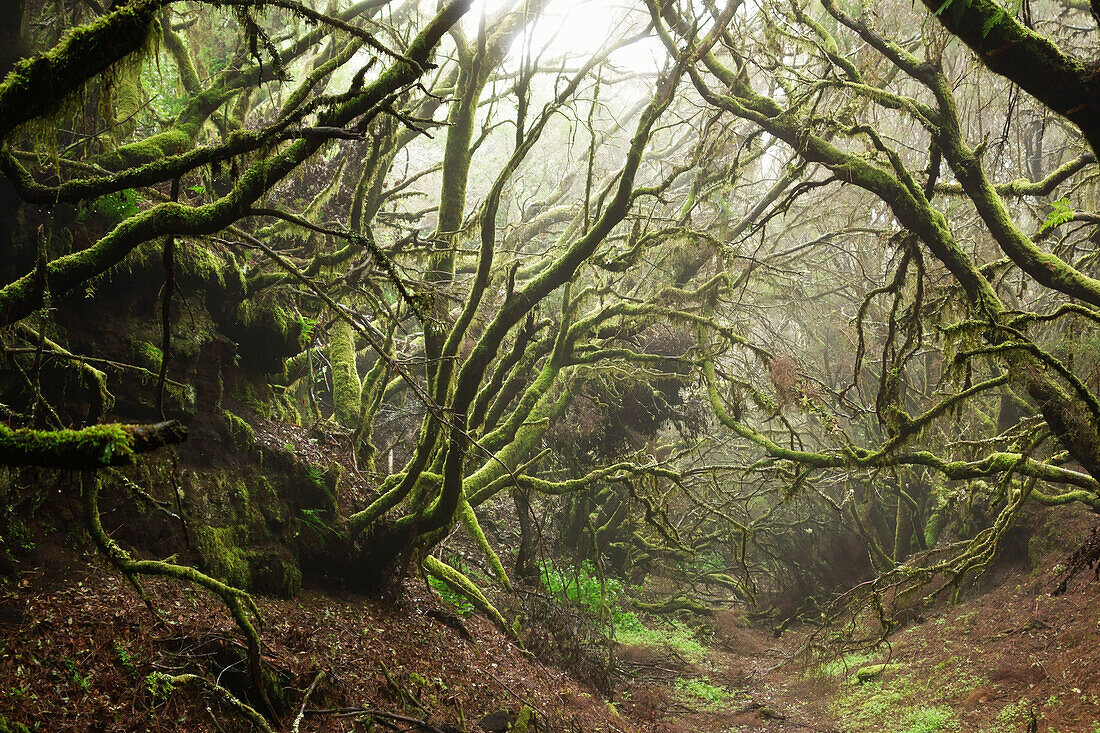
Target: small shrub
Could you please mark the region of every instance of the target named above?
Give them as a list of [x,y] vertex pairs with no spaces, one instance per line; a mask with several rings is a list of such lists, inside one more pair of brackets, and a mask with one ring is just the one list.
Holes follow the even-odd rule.
[[71,674],[72,680],[82,691],[87,692],[90,686],[90,679],[82,674],[81,674],[74,661],[70,659],[65,659],[64,663]]
[[626,590],[616,578],[605,578],[602,584],[591,562],[586,560],[577,568],[563,571],[548,560],[542,566],[540,576],[544,584],[552,594],[565,597],[572,602],[580,606],[596,618],[605,619],[608,615],[617,628],[622,623],[629,625],[640,624],[634,614],[623,609],[620,599]]
[[137,670],[130,652],[122,642],[116,639],[114,642],[114,649],[118,658],[120,665],[132,679],[137,679]]

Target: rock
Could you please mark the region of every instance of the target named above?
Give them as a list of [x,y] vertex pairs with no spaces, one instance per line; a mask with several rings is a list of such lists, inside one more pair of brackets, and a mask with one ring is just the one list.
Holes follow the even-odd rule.
[[863,667],[856,671],[854,678],[857,683],[863,684],[878,678],[886,673],[896,671],[903,666],[899,664],[877,664]]
[[507,733],[510,727],[516,720],[516,716],[510,712],[502,709],[489,714],[480,720],[478,724],[480,728],[489,733]]

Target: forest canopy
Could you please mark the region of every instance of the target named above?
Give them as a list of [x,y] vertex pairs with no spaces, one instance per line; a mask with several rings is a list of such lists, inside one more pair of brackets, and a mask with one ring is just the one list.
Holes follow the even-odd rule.
[[[1100,277],[1096,156],[1100,140],[1097,3],[1077,2],[767,0],[594,2],[138,0],[41,3],[18,0],[0,36],[0,302],[4,563],[14,562],[13,518],[63,468],[86,531],[105,557],[127,577],[164,576],[199,585],[223,600],[247,641],[252,682],[264,691],[260,616],[250,592],[293,593],[304,582],[379,594],[410,573],[424,573],[510,629],[490,595],[536,579],[552,556],[637,583],[655,574],[671,583],[656,610],[737,602],[778,626],[797,616],[818,623],[870,612],[882,637],[898,624],[882,600],[958,587],[992,564],[1030,507],[1076,505],[1100,512]],[[100,496],[121,512],[158,508],[165,529],[152,533],[145,520],[102,526]],[[240,710],[263,726],[280,705],[263,694]]]

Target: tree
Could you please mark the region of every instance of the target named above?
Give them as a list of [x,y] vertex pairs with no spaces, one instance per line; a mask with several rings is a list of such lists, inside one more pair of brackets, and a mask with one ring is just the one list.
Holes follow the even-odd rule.
[[[884,1],[854,16],[834,1],[707,4],[646,0],[597,49],[563,54],[541,37],[554,9],[539,1],[464,20],[465,6],[365,1],[321,12],[303,3],[138,3],[77,9],[55,29],[51,50],[16,61],[0,89],[0,166],[15,227],[0,298],[7,362],[3,401],[13,411],[2,463],[96,468],[183,438],[176,423],[131,426],[172,416],[202,434],[243,436],[241,463],[271,455],[244,438],[263,420],[299,426],[341,447],[369,493],[293,504],[316,531],[289,550],[291,568],[311,567],[327,581],[375,593],[415,563],[509,628],[490,598],[439,548],[461,533],[501,590],[513,587],[505,536],[485,529],[488,515],[517,511],[516,575],[538,576],[539,528],[559,540],[557,552],[639,580],[652,571],[676,580],[675,592],[651,608],[669,611],[737,599],[781,620],[841,599],[872,606],[891,582],[904,597],[938,574],[959,583],[994,559],[1010,526],[1031,504],[1100,504],[1100,443],[1094,338],[1100,294],[1094,254],[1096,216],[1073,209],[1095,194],[1090,79],[1079,63],[1002,10],[973,0],[931,8],[948,33],[919,13]],[[110,472],[83,480],[89,533],[123,573],[166,575],[197,583],[223,598],[248,642],[255,688],[264,689],[257,616],[244,579],[184,565],[136,559],[101,528],[97,499],[120,479]],[[79,332],[81,310],[108,301],[126,347]],[[615,55],[641,39],[665,50],[653,67],[623,71]],[[957,38],[1037,97],[1035,105],[987,70],[972,72]],[[140,284],[128,302],[108,286],[124,270]],[[1062,112],[1083,131],[1091,152],[1049,112]],[[307,466],[304,483],[325,485],[323,467]],[[895,39],[880,28],[919,28]],[[1021,76],[1047,69],[1049,84]]]

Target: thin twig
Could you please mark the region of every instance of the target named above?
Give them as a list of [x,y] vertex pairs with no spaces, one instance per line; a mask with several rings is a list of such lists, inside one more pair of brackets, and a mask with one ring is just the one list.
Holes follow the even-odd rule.
[[299,733],[300,724],[304,718],[306,710],[306,706],[311,695],[317,686],[325,676],[325,670],[320,670],[317,675],[304,694],[298,713],[292,725],[291,729],[292,733]]

